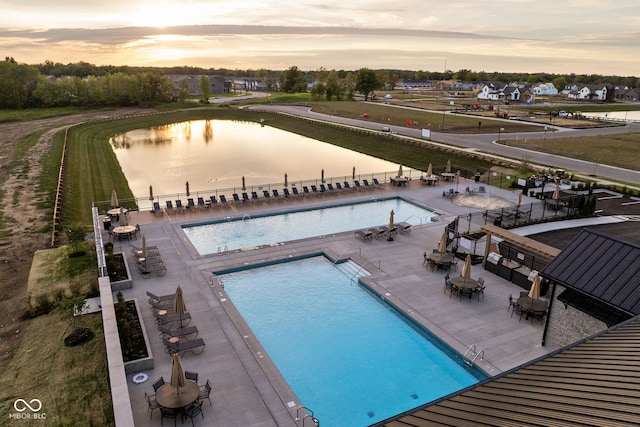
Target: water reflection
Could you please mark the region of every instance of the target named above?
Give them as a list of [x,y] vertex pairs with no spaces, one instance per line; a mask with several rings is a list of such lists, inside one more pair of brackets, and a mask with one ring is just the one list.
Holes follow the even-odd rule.
[[240,187],[244,175],[247,188],[272,183],[282,183],[286,172],[289,183],[312,179],[319,179],[324,170],[325,177],[351,177],[355,166],[358,174],[367,174],[398,170],[398,165],[299,135],[251,122],[216,120],[197,120],[136,130],[114,136],[110,141],[135,197],[145,197],[151,184],[156,195],[184,193],[186,180],[190,182],[191,192]]

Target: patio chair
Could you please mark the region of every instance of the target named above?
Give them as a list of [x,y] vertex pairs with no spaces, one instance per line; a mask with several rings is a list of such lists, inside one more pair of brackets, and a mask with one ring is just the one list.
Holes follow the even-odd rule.
[[185,211],[185,207],[183,205],[181,200],[179,199],[175,201],[176,209],[177,211],[182,213],[183,212]]
[[319,192],[316,186],[317,185],[311,185],[311,193],[314,195],[319,195]]
[[271,201],[271,196],[268,190],[263,190],[263,199],[267,201]]
[[162,337],[167,339],[175,337],[186,337],[195,334],[193,338],[197,337],[199,332],[197,326],[189,326],[175,329],[171,329],[167,327],[162,325],[158,325],[158,329],[160,332]]
[[360,184],[359,180],[354,180],[354,184],[357,191],[362,190],[365,188]]
[[197,202],[197,208],[206,208],[206,204],[203,197],[198,197]]
[[153,204],[152,213],[156,214],[161,212],[163,210],[160,207],[159,202],[153,202]]
[[212,405],[210,398],[210,395],[212,388],[211,382],[208,379],[205,384],[200,386],[200,395],[199,393],[198,401],[202,402],[206,398],[209,402],[211,407]]
[[379,186],[381,185],[377,178],[372,178],[373,183],[375,186]]
[[326,186],[324,185],[326,184],[320,184],[320,192],[322,193],[326,193],[328,191]]
[[174,419],[174,426],[178,425],[177,424],[177,418],[179,414],[179,412],[175,409],[170,408],[160,407],[161,413],[161,425],[163,425],[163,422],[164,418],[173,419]]
[[219,196],[220,202],[221,204],[227,206],[228,206],[228,202],[225,195],[221,195]]
[[534,319],[538,319],[540,321],[541,325],[546,314],[546,310],[544,311],[532,311],[528,313],[528,316],[531,320],[531,322],[532,324]]
[[511,317],[513,317],[514,312],[515,313],[519,314],[519,322],[524,314],[525,316],[527,312],[527,310],[525,309],[521,306],[517,304],[517,301],[511,313]]
[[509,302],[508,311],[511,310],[515,309],[515,308],[517,304],[517,301],[510,293],[509,298]]
[[474,291],[474,290],[470,288],[459,288],[458,291],[458,295],[460,299],[461,300],[463,296],[468,297],[470,300],[472,296]]
[[188,198],[187,200],[187,204],[186,208],[189,209],[195,209],[196,207],[195,203],[193,198]]
[[184,371],[185,375],[185,378],[188,380],[193,381],[197,383],[198,379],[198,373],[193,371]]
[[150,419],[152,419],[153,411],[160,408],[160,406],[156,400],[155,399],[155,395],[149,395],[149,394],[145,392],[145,398],[148,404],[148,410],[150,413]]
[[343,189],[342,184],[338,182],[336,182],[335,185],[336,190],[338,191],[342,191]]
[[311,194],[308,187],[307,186],[303,186],[303,195],[306,195],[304,196]]
[[296,197],[301,195],[298,190],[297,187],[292,187],[292,191],[294,196],[296,196]]
[[237,193],[233,193],[232,196],[235,203],[239,203],[240,201],[239,195]]
[[482,295],[484,300],[484,292],[486,288],[487,287],[483,284],[480,284],[479,286],[472,290],[477,296],[478,302],[479,300],[480,295]]
[[252,191],[251,194],[251,200],[255,202],[259,201],[259,197],[256,191]]
[[247,192],[242,192],[242,198],[243,202],[250,202],[250,200],[249,196]]
[[153,386],[154,392],[158,393],[157,392],[165,383],[164,379],[161,375],[161,377],[153,383]]
[[273,189],[272,191],[274,199],[279,200],[281,199],[281,195],[279,193],[277,189]]
[[157,312],[153,312],[154,317],[159,325],[170,325],[181,322],[182,326],[183,327],[187,326],[190,322],[192,316],[188,312],[181,315],[174,313],[164,314],[160,314]]
[[167,213],[170,213],[174,211],[175,210],[173,205],[172,201],[168,200],[166,202],[166,209]]
[[335,190],[335,189],[331,183],[329,183],[327,184],[327,188],[330,192],[334,192]]
[[213,196],[210,196],[210,206],[213,207],[219,206],[218,200],[217,199],[215,195],[211,195]]
[[343,186],[345,190],[353,190],[353,189],[347,181],[344,181]]
[[198,401],[196,401],[189,406],[184,410],[184,414],[185,416],[190,418],[192,423],[192,426],[194,426],[194,420],[193,420],[197,415],[201,415],[204,421],[204,417],[202,409],[202,402]]
[[283,193],[284,197],[288,198],[291,197],[291,194],[288,188],[284,188],[283,191]]

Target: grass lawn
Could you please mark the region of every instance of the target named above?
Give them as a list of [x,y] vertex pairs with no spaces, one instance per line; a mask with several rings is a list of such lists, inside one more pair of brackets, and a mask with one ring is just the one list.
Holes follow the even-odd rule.
[[579,159],[597,164],[605,164],[635,170],[640,170],[640,145],[638,141],[640,137],[640,133],[593,136],[576,138],[562,138],[527,140],[510,140],[502,141],[502,144]]

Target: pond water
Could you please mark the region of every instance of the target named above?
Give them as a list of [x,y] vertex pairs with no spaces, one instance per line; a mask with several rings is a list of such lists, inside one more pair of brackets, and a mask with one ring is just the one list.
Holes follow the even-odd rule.
[[[247,187],[284,182],[285,172],[289,183],[321,178],[323,169],[325,177],[351,177],[355,166],[357,175],[397,171],[399,165],[299,135],[256,123],[219,120],[198,120],[136,130],[114,136],[110,142],[131,189],[136,197],[147,197],[151,184],[155,195],[185,193],[185,182],[189,182],[190,192],[241,187],[243,176]],[[411,171],[405,167],[405,175]]]

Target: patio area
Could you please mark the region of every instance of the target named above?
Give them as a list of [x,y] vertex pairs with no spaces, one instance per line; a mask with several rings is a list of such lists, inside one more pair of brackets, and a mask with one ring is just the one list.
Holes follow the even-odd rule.
[[[372,289],[463,355],[473,345],[484,354],[484,360],[476,364],[492,376],[548,353],[540,344],[543,328],[539,322],[520,321],[509,312],[509,295],[518,296],[522,288],[475,265],[471,266],[471,279],[483,278],[485,283],[484,298],[460,299],[444,292],[445,276],[441,270],[424,268],[424,252],[436,247],[446,225],[459,215],[478,212],[477,208],[455,205],[451,199],[442,197],[444,186],[421,186],[417,179],[402,187],[385,185],[372,191],[342,193],[310,198],[287,199],[280,203],[234,204],[224,208],[195,209],[189,212],[172,214],[143,211],[130,213],[129,224],[139,224],[148,245],[158,246],[167,270],[164,275],[144,278],[132,267],[133,287],[122,292],[126,299],[135,298],[138,302],[155,361],[155,369],[146,372],[149,380],[135,384],[132,373],[126,377],[136,427],[160,425],[160,412],[155,410],[151,420],[144,392],[153,394],[152,383],[161,376],[169,378],[171,370],[171,358],[165,349],[146,292],[162,295],[174,292],[179,284],[183,290],[186,307],[206,346],[201,354],[186,354],[182,360],[185,370],[198,372],[201,384],[210,379],[212,385],[211,406],[206,401],[203,407],[204,419],[196,417],[195,424],[213,426],[296,426],[296,409],[306,402],[299,402],[250,331],[239,316],[211,272],[262,264],[321,252],[333,259],[346,255],[373,273],[364,280]],[[422,204],[442,214],[437,222],[412,227],[412,232],[397,234],[393,240],[359,240],[350,232],[300,240],[281,245],[202,256],[198,255],[184,235],[180,224],[238,216],[287,211],[299,207],[326,206],[351,200],[358,201],[395,195]],[[114,251],[124,253],[131,267],[135,262],[129,246],[140,246],[139,239],[114,241]],[[518,193],[486,186],[487,195],[516,202]],[[389,218],[380,218],[380,225],[384,225]],[[451,271],[451,276],[459,275],[461,271]],[[474,185],[467,181],[462,188]]]

